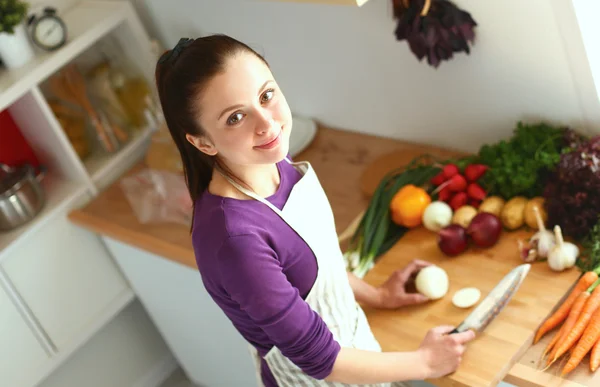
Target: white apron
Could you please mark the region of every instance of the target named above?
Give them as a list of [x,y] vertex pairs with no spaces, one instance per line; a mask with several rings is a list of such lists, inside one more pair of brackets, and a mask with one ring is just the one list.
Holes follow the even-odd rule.
[[[315,255],[318,267],[316,280],[305,301],[324,321],[336,340],[341,346],[381,352],[381,347],[373,335],[363,310],[356,301],[350,285],[343,256],[338,241],[332,210],[325,193],[314,171],[308,162],[291,163],[286,157],[286,161],[296,167],[303,176],[293,188],[282,211],[263,198],[246,189],[224,175],[234,187],[250,197],[265,204],[281,217],[308,245]],[[334,383],[316,379],[308,375],[281,353],[278,348],[274,347],[266,354],[265,359],[279,386],[284,387],[309,386],[350,386],[342,383]],[[260,374],[260,358],[255,348],[250,346],[257,370],[258,385],[263,386]],[[369,386],[390,387],[391,383],[369,385]],[[393,383],[393,386],[409,386],[404,383]]]

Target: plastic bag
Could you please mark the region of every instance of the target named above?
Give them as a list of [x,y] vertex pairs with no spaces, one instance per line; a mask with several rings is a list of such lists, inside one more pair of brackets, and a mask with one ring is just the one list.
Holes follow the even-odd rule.
[[179,174],[146,168],[135,174],[121,179],[120,185],[138,220],[142,223],[157,223],[170,222],[190,226],[192,218],[192,202],[183,176]]

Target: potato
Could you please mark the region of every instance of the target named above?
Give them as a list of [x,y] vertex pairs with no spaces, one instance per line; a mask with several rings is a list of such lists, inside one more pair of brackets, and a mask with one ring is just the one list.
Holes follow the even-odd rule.
[[537,230],[538,226],[534,210],[533,209],[536,205],[539,211],[542,221],[545,224],[547,220],[547,214],[544,208],[544,203],[545,199],[542,197],[534,197],[528,201],[525,210],[525,223],[531,228]]
[[528,199],[523,196],[516,196],[511,199],[506,203],[501,212],[500,218],[502,222],[503,226],[509,230],[516,230],[524,225],[525,209]]
[[451,223],[460,225],[465,228],[469,228],[468,227],[471,221],[477,214],[477,209],[469,205],[465,205],[457,209],[454,214],[452,218]]
[[479,212],[485,212],[493,214],[500,217],[503,208],[505,204],[505,200],[498,196],[492,196],[487,198],[480,204],[479,208]]

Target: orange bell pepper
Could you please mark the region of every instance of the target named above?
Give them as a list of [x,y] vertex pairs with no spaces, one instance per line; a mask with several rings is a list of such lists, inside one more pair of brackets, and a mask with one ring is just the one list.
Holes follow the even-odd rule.
[[397,224],[409,228],[413,228],[422,224],[422,217],[425,210],[432,200],[429,194],[423,189],[414,185],[410,184],[400,189],[393,197],[390,203],[390,210],[392,221]]

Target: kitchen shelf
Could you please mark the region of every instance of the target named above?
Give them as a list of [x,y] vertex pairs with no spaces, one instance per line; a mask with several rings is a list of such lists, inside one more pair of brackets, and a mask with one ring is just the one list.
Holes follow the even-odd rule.
[[89,157],[84,160],[84,164],[94,184],[98,185],[100,181],[104,179],[105,176],[113,171],[116,167],[124,162],[133,154],[135,154],[144,147],[149,140],[155,129],[148,127],[134,132],[129,142],[127,143],[120,149],[114,153],[104,153],[98,152],[89,156]]
[[[73,0],[68,9],[59,13],[67,27],[67,44],[52,53],[35,48],[36,56],[21,68],[13,69],[0,68],[0,111],[7,109],[40,162],[49,172],[41,182],[46,198],[44,208],[29,222],[14,230],[0,233],[0,274],[7,272],[0,284],[6,291],[9,302],[16,306],[22,317],[17,323],[26,331],[27,325],[41,347],[23,345],[23,356],[3,359],[4,366],[27,379],[17,385],[37,385],[66,362],[104,326],[134,300],[135,296],[97,235],[70,226],[67,213],[89,201],[108,184],[120,176],[124,168],[142,158],[154,128],[137,131],[117,152],[109,154],[93,151],[84,161],[79,157],[62,125],[51,108],[45,90],[45,82],[69,63],[76,64],[80,70],[106,58],[113,44],[118,60],[123,56],[152,86],[156,57],[151,40],[130,1]],[[86,307],[71,308],[62,302],[70,293]],[[41,349],[48,355],[47,361],[39,366],[26,360],[34,359]]]
[[28,63],[22,67],[8,70],[4,69],[0,70],[0,110],[3,110],[29,91],[105,36],[127,19],[127,2],[86,1],[80,3],[61,15],[67,27],[68,41],[64,46],[53,52],[42,52],[36,49],[36,56]]
[[55,215],[59,213],[63,213],[66,208],[85,193],[88,187],[84,182],[71,181],[65,180],[51,174],[47,174],[42,181],[42,185],[46,196],[46,202],[43,209],[38,213],[34,219],[14,230],[6,232],[0,232],[0,262],[13,249],[17,248],[19,244],[27,240],[27,236],[34,234],[39,229],[50,219]]

